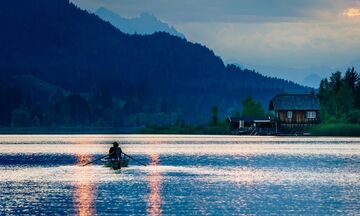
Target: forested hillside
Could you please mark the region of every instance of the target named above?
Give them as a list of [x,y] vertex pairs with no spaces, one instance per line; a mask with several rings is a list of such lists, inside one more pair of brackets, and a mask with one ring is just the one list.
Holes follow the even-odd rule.
[[80,9],[66,0],[9,0],[0,2],[0,26],[2,30],[0,36],[0,65],[1,79],[0,98],[2,106],[0,125],[5,126],[57,126],[61,125],[112,126],[139,126],[149,124],[173,124],[179,122],[208,122],[211,106],[218,105],[221,116],[231,112],[232,108],[240,106],[242,100],[249,95],[265,104],[275,94],[281,92],[304,92],[310,90],[291,82],[263,76],[251,70],[243,70],[232,65],[225,66],[220,58],[206,47],[166,33],[157,33],[145,36],[124,34],[119,30],[96,16]]

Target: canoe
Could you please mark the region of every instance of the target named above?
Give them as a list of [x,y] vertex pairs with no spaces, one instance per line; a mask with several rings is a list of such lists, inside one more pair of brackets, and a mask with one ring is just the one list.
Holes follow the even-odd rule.
[[[103,158],[102,160],[101,158],[102,164],[103,162],[104,166],[114,168],[114,169],[118,168],[118,161],[114,159],[107,158]],[[125,158],[122,158],[120,161],[120,167],[128,167],[129,159]]]

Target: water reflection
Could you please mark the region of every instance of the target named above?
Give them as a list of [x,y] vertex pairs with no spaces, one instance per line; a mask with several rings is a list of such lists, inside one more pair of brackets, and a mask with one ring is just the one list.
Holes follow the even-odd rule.
[[[84,169],[77,169],[75,173],[77,181],[75,183],[74,197],[75,203],[74,201],[76,211],[76,215],[82,216],[93,215],[94,215],[95,211],[95,186],[91,181],[91,179],[89,179],[89,174],[85,166]],[[92,160],[92,156],[88,154],[84,155],[85,154],[83,154],[76,155],[78,161],[76,165],[81,165]]]
[[[150,192],[148,200],[148,211],[149,215],[153,216],[158,215],[162,215],[161,202],[162,202],[161,195],[161,188],[162,176],[160,172],[156,169],[152,169],[151,173],[150,171],[149,182]],[[151,166],[155,166],[159,165],[159,154],[154,153],[150,155],[150,164]]]
[[[359,203],[360,195],[360,138],[279,138],[247,137],[173,136],[75,136],[0,136],[0,215],[49,215],[55,212],[63,212],[67,215],[95,215],[99,213],[111,215],[166,215],[170,214],[189,215],[360,215]],[[139,166],[133,161],[132,166],[119,172],[92,164],[85,167],[75,166],[96,158],[90,156],[104,154],[109,147],[105,144],[121,138],[121,144],[125,151],[142,161],[147,155],[152,165],[145,167]]]

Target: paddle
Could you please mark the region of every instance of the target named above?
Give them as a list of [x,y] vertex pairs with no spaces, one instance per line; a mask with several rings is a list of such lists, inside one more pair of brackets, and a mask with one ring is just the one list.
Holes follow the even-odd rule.
[[83,165],[80,166],[85,166],[91,164],[104,158],[109,156],[110,155],[106,155],[102,157],[95,160],[89,162]]
[[131,159],[144,166],[148,166],[147,165],[137,160],[129,155],[127,155],[127,154],[123,152],[123,154]]

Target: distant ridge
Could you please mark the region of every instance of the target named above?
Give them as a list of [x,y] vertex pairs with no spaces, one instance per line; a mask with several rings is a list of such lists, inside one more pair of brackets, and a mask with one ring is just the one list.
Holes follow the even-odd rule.
[[314,74],[311,74],[305,77],[301,83],[302,85],[307,86],[314,88],[319,88],[320,82],[322,79],[322,77],[317,74],[313,73]]
[[172,35],[181,37],[182,38],[186,38],[183,34],[177,31],[174,27],[167,24],[161,21],[151,14],[145,13],[141,13],[139,17],[133,18],[124,18],[110,10],[101,6],[100,8],[95,11],[96,16],[97,15],[102,19],[109,22],[120,30],[125,33],[134,34],[139,34],[143,35],[148,34],[152,34],[156,32],[166,32]]

